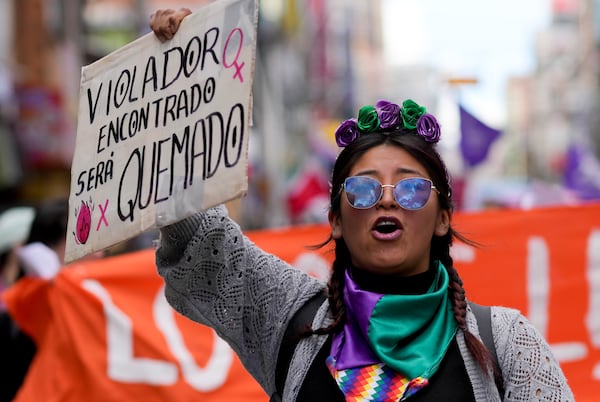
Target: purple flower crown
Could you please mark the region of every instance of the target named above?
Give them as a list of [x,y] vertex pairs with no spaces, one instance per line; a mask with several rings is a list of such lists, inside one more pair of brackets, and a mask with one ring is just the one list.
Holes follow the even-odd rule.
[[370,105],[364,106],[359,110],[358,119],[354,118],[343,121],[336,130],[335,135],[336,142],[339,147],[346,147],[354,141],[362,134],[381,131],[389,131],[399,128],[404,128],[409,130],[413,130],[426,141],[432,143],[437,143],[440,138],[440,125],[437,120],[433,115],[426,112],[426,108],[419,105],[411,99],[408,99],[403,102],[401,107],[397,104],[384,100],[378,100],[375,106]]

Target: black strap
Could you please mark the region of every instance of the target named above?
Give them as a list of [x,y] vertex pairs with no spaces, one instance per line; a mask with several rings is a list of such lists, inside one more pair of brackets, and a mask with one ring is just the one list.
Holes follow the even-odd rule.
[[[484,306],[471,302],[469,302],[470,307],[476,318],[481,339],[487,349],[490,353],[495,365],[499,368],[497,353],[493,339],[493,334],[491,318],[491,310],[490,306]],[[496,383],[501,398],[503,398],[504,392],[503,384]]]
[[301,335],[311,327],[315,315],[318,309],[326,298],[326,295],[323,291],[314,296],[301,307],[294,315],[289,323],[284,335],[277,360],[275,379],[276,391],[271,397],[270,401],[273,402],[281,401],[281,396],[283,395],[283,391],[290,363],[297,344],[301,338]]

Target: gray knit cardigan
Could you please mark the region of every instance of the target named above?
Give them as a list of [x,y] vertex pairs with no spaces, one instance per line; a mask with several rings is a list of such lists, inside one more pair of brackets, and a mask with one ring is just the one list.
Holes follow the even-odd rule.
[[[257,247],[243,234],[239,226],[229,218],[225,206],[219,206],[195,215],[175,224],[162,228],[156,256],[158,271],[165,281],[167,300],[178,312],[197,322],[213,328],[234,350],[247,370],[270,396],[275,392],[275,375],[278,352],[288,321],[302,305],[326,286],[321,282]],[[548,344],[530,322],[516,310],[500,307],[492,307],[492,331],[505,386],[504,401],[575,401],[565,377]],[[300,341],[293,356],[284,389],[283,401],[295,401],[311,363],[326,340],[326,336],[311,336]],[[481,370],[467,349],[463,334],[459,330],[457,340],[473,389],[476,401],[501,401],[492,377]],[[314,318],[313,327],[320,327],[331,322],[326,299]],[[467,321],[470,332],[479,335],[475,317],[468,308]]]

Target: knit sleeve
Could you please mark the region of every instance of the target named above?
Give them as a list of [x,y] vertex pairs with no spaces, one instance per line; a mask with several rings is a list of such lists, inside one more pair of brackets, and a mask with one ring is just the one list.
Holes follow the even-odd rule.
[[504,381],[505,394],[504,401],[523,401],[542,400],[552,402],[559,402],[574,401],[574,397],[562,370],[549,345],[542,335],[525,316],[516,310],[498,307],[492,307],[492,323],[499,364],[501,368]]
[[159,274],[163,277],[166,285],[166,296],[169,302],[177,311],[193,320],[211,327],[233,348],[246,368],[257,380],[269,395],[273,392],[277,352],[288,322],[300,306],[323,288],[324,284],[259,248],[244,236],[239,226],[228,217],[224,206],[220,206],[195,215],[176,224],[161,229],[160,245],[156,252],[156,262]]

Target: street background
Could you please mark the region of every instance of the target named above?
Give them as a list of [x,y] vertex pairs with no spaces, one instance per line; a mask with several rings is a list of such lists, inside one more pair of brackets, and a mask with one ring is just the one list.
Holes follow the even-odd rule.
[[[326,215],[329,171],[338,150],[332,138],[337,122],[357,114],[358,107],[385,98],[398,101],[411,97],[439,117],[443,132],[440,148],[452,175],[457,210],[474,211],[490,208],[529,208],[551,205],[579,204],[600,199],[600,171],[599,70],[600,14],[597,0],[476,1],[408,0],[349,1],[337,0],[264,0],[260,2],[258,46],[254,91],[254,112],[250,146],[249,195],[230,207],[244,228],[257,229],[300,223],[324,222]],[[34,202],[47,197],[68,195],[74,142],[81,68],[146,33],[151,12],[159,8],[200,7],[208,1],[110,0],[1,0],[0,69],[0,209],[18,202]]]

